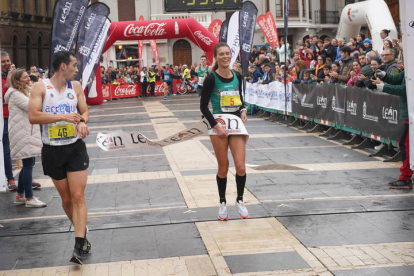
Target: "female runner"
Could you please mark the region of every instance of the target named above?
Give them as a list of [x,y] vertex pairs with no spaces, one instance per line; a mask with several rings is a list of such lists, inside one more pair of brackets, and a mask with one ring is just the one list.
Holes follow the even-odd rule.
[[[214,55],[216,62],[212,69],[212,73],[207,76],[204,82],[201,96],[200,107],[202,113],[217,134],[218,135],[209,135],[214,149],[218,164],[218,170],[216,178],[218,187],[220,202],[220,206],[218,216],[219,220],[228,220],[228,215],[225,194],[226,190],[229,162],[227,154],[229,147],[234,160],[236,171],[237,194],[236,205],[241,218],[248,218],[249,215],[243,201],[243,196],[246,179],[245,156],[247,135],[229,135],[221,125],[217,123],[207,106],[211,100],[213,114],[232,114],[238,116],[244,123],[247,120],[246,111],[241,91],[241,76],[233,71],[229,68],[232,54],[229,46],[225,43],[218,43],[214,49]],[[233,93],[231,104],[220,97],[226,97],[226,95]],[[234,112],[228,112],[233,108]]]

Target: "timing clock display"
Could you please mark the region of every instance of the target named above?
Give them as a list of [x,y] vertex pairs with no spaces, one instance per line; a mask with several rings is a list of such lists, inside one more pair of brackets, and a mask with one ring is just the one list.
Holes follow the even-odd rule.
[[242,6],[242,0],[164,0],[165,12],[181,12],[204,11],[210,11],[231,10],[240,10]]

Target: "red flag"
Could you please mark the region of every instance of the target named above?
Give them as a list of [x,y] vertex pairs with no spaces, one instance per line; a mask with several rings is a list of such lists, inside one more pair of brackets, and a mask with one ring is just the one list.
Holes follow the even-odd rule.
[[222,24],[222,21],[218,19],[212,21],[208,29],[208,31],[212,33],[216,38],[219,38],[221,28]]
[[274,18],[271,12],[267,12],[265,15],[261,15],[257,18],[257,22],[265,36],[270,46],[272,47],[277,44],[277,47],[280,47],[279,43],[278,34]]
[[[138,47],[139,63],[139,72],[143,71],[142,70],[142,59],[143,45],[144,41],[142,40],[138,40]],[[139,21],[143,21],[144,19],[142,15],[141,15],[139,19]]]
[[149,41],[152,51],[153,57],[155,60],[157,62],[160,76],[162,75],[161,70],[159,55],[158,50],[157,44],[156,40],[152,39],[150,40]]

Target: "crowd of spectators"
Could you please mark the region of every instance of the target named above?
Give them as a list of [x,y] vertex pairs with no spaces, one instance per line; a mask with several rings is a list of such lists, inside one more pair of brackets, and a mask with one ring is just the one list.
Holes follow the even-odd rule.
[[[251,54],[248,81],[252,83],[256,83],[266,84],[274,81],[311,84],[329,84],[336,83],[349,86],[366,87],[370,89],[376,89],[376,84],[372,81],[376,79],[374,74],[375,70],[379,69],[391,75],[396,75],[404,69],[402,54],[402,45],[401,41],[395,40],[390,40],[388,36],[390,31],[384,29],[380,34],[383,41],[383,47],[378,51],[372,50],[372,41],[366,38],[364,34],[359,34],[356,38],[342,39],[332,39],[327,38],[321,39],[316,35],[311,34],[299,48],[294,50],[282,37],[280,42],[280,46],[272,48],[266,47],[254,48]],[[237,64],[234,70],[238,70]]]

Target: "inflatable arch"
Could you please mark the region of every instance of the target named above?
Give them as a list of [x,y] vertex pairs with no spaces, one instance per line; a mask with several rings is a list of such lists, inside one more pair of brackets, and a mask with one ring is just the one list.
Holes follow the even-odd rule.
[[[137,40],[160,39],[181,38],[186,37],[205,52],[209,64],[213,62],[214,47],[218,42],[217,38],[193,18],[187,18],[183,19],[150,20],[136,21],[132,21],[112,22],[110,27],[109,36],[104,48],[103,53],[107,50],[118,40]],[[99,73],[96,76],[96,85],[97,97],[87,99],[88,104],[97,105],[103,102],[102,94],[101,77]]]
[[371,33],[373,44],[373,50],[382,50],[383,42],[379,34],[384,29],[391,30],[389,37],[391,39],[398,39],[397,30],[394,22],[388,7],[384,0],[370,0],[347,5],[343,10],[341,15],[340,22],[336,38],[343,38],[356,37],[360,31],[361,26],[366,26],[367,24]]

